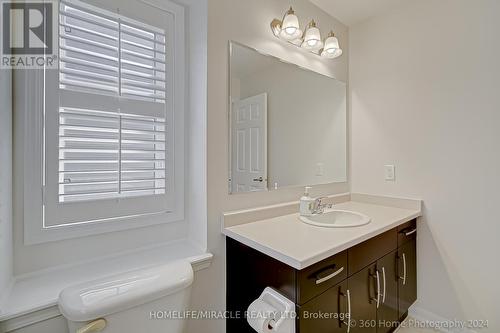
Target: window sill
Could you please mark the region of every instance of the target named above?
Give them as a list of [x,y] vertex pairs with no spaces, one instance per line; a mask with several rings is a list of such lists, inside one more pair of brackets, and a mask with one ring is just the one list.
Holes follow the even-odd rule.
[[[205,252],[186,241],[182,240],[122,254],[106,258],[73,265],[64,266],[16,277],[5,303],[0,310],[0,322],[12,321],[11,326],[27,325],[59,315],[56,305],[61,290],[74,284],[145,267],[165,264],[174,260],[185,259],[191,262],[194,272],[208,267],[211,263],[213,255]],[[31,320],[22,316],[34,314]]]

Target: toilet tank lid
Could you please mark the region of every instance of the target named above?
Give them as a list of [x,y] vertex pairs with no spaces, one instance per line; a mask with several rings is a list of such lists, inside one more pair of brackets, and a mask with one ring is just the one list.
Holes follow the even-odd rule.
[[193,272],[191,264],[185,260],[170,263],[165,265],[142,269],[83,283],[66,288],[60,293],[58,303],[60,311],[68,320],[77,322],[82,321],[87,321],[102,317],[153,301],[177,292],[190,286],[193,280]]

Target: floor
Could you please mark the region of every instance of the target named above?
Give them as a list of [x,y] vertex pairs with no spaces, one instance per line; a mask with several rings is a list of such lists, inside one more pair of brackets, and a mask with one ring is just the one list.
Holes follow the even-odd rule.
[[395,333],[432,333],[439,332],[439,331],[432,329],[421,328],[415,327],[415,325],[410,322],[415,320],[409,317],[403,322],[403,323],[401,327],[394,332]]

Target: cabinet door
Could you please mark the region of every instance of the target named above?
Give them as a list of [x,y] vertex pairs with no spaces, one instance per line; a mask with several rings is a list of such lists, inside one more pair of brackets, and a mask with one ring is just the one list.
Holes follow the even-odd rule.
[[413,240],[402,245],[398,250],[398,265],[399,285],[398,289],[399,293],[399,319],[406,317],[408,309],[417,299],[417,278],[416,245],[416,240]]
[[291,267],[262,253],[232,239],[226,238],[226,309],[233,314],[241,314],[229,317],[226,321],[226,333],[255,333],[248,323],[244,315],[248,307],[261,293],[268,286],[273,288],[289,299],[295,302],[295,270]]
[[377,333],[388,333],[393,331],[398,325],[398,282],[399,276],[397,272],[397,251],[394,251],[377,261],[377,270],[379,274],[381,296],[380,294],[379,306],[377,310]]
[[376,317],[377,309],[376,305],[377,294],[376,265],[372,264],[348,278],[348,288],[350,292],[351,304],[351,319],[352,323],[350,333],[376,333],[377,324],[376,323]]
[[297,325],[298,333],[347,333],[347,326],[343,323],[347,320],[346,316],[347,308],[347,280],[332,287],[325,292],[302,305],[297,307],[299,319]]

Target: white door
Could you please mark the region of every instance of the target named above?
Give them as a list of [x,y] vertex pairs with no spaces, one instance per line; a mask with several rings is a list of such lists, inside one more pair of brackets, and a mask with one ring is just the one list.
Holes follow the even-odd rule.
[[232,147],[231,176],[231,189],[233,193],[237,192],[260,191],[267,190],[267,93],[263,93],[252,97],[233,102],[231,121],[231,143]]

